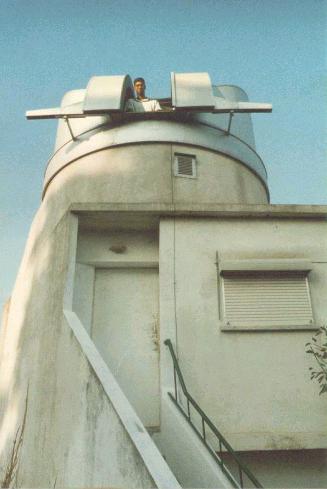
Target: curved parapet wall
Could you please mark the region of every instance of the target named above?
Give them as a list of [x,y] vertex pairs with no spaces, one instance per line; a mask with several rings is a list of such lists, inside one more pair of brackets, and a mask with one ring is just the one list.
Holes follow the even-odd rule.
[[[69,164],[55,176],[48,187],[44,201],[54,200],[57,210],[67,208],[74,202],[83,203],[162,204],[184,204],[185,209],[196,204],[227,204],[267,204],[266,189],[257,176],[245,166],[226,156],[204,149],[180,144],[149,143],[145,144],[134,144],[111,147],[84,156],[72,164]],[[197,178],[183,178],[173,174],[174,159],[177,154],[191,154],[196,158]]]
[[[200,197],[197,191],[195,196],[190,195],[190,200],[199,199],[203,202],[265,203],[270,199],[267,184],[267,175],[263,162],[255,150],[252,122],[250,114],[235,114],[230,122],[230,114],[214,113],[169,111],[147,114],[136,114],[122,113],[118,115],[106,114],[82,118],[73,118],[69,119],[70,129],[64,120],[59,120],[55,152],[50,160],[45,174],[43,196],[53,179],[63,170],[72,164],[76,168],[86,156],[94,162],[104,150],[109,164],[110,150],[121,146],[120,154],[124,154],[121,147],[125,147],[126,155],[130,150],[131,145],[138,146],[151,145],[153,153],[148,155],[151,159],[162,160],[161,156],[157,153],[163,145],[183,146],[183,152],[194,154],[197,148],[209,152],[213,161],[218,165],[227,158],[230,166],[234,168],[229,177],[225,174],[223,179],[217,179],[217,172],[202,172],[202,178],[216,178],[215,186],[220,187],[223,183],[225,191],[229,187],[231,191],[213,192],[212,196],[206,192]],[[247,96],[241,88],[230,86],[213,87],[213,91],[219,98],[233,101],[248,101]],[[85,90],[74,90],[66,94],[62,102],[62,108],[80,104],[85,96]],[[237,188],[244,179],[244,174],[252,181],[251,188],[255,187],[254,181],[259,190],[244,200],[231,196],[244,194],[243,190]],[[171,171],[172,158],[162,162]],[[206,188],[202,181],[198,186]],[[207,187],[212,187],[211,180]],[[143,148],[139,148],[141,155]]]
[[[255,150],[255,141],[251,116],[249,113],[235,113],[233,116],[230,128],[230,133],[241,140]],[[222,85],[218,86],[213,86],[213,94],[232,102],[248,102],[248,97],[245,91],[237,86],[229,85]],[[229,121],[229,114],[200,113],[195,115],[196,120],[200,122],[225,131],[228,129]]]

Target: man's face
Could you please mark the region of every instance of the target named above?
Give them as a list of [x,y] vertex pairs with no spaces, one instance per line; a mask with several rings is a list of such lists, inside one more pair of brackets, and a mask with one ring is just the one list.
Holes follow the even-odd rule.
[[135,92],[137,97],[144,97],[145,93],[145,83],[141,81],[136,81],[134,85]]

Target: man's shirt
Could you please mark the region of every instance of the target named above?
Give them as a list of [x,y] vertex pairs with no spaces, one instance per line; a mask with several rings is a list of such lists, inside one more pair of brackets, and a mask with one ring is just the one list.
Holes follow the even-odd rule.
[[162,110],[158,100],[146,98],[142,100],[134,99],[128,99],[128,100],[125,106],[125,111],[130,112],[151,112],[158,111]]

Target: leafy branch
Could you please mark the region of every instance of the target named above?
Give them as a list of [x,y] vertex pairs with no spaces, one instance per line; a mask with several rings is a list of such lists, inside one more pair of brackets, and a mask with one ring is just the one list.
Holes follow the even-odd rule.
[[327,326],[322,326],[314,335],[309,343],[306,343],[306,353],[313,355],[313,356],[319,369],[311,367],[309,369],[311,373],[310,379],[317,381],[320,385],[320,390],[319,395],[327,392]]

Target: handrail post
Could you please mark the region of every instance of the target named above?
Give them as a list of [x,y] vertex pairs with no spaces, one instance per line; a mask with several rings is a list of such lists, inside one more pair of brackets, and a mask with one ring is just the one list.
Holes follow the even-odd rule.
[[206,443],[206,436],[205,425],[205,421],[203,417],[202,418],[202,427],[203,439]]
[[222,455],[222,444],[220,438],[219,440],[219,448],[220,456],[221,466],[225,465],[224,464],[223,458]]
[[175,394],[175,398],[177,402],[177,383],[176,374],[176,370],[174,366],[174,382]]
[[242,488],[244,487],[243,482],[243,472],[241,467],[239,465],[239,471],[240,483],[240,487]]

